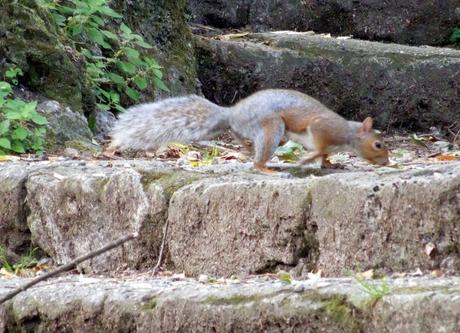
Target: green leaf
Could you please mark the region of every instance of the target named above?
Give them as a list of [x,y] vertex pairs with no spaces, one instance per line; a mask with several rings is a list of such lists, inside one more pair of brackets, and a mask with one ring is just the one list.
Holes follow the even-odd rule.
[[163,77],[163,75],[162,71],[156,68],[153,68],[152,71],[155,76],[160,79],[164,78]]
[[110,31],[104,30],[100,30],[102,34],[103,34],[108,38],[113,40],[117,40],[118,38],[118,36]]
[[450,39],[451,42],[454,43],[460,42],[460,28],[456,28],[454,29],[453,29]]
[[12,92],[12,88],[10,84],[6,82],[2,81],[0,81],[0,92],[6,93],[5,94],[5,96],[11,93]]
[[111,8],[107,6],[103,6],[100,10],[99,8],[99,12],[107,16],[113,17],[116,18],[122,18],[122,15],[121,15],[115,11]]
[[108,111],[110,110],[110,106],[106,104],[97,103],[96,105],[97,109],[104,111]]
[[112,82],[113,82],[120,85],[125,85],[125,79],[121,76],[115,73],[108,73],[108,76]]
[[133,33],[132,32],[130,28],[123,23],[121,23],[120,28],[120,30],[124,33],[129,35]]
[[135,65],[132,64],[128,62],[119,61],[121,62],[118,62],[119,67],[125,72],[129,74],[135,74],[137,70]]
[[8,111],[10,112],[6,112],[5,115],[6,118],[12,120],[18,120],[22,119],[22,117],[20,113],[16,111]]
[[1,122],[0,123],[0,135],[2,135],[8,131],[10,126],[10,121],[7,119]]
[[118,103],[116,106],[115,104],[115,109],[120,112],[123,112],[127,110],[120,105]]
[[73,36],[75,36],[81,34],[83,30],[83,26],[80,24],[78,25],[72,26],[70,29],[72,37]]
[[114,104],[118,104],[120,100],[120,96],[117,92],[113,91],[110,91],[110,98],[111,102],[116,103]]
[[100,26],[105,24],[105,21],[100,17],[96,15],[92,15],[91,18],[96,24]]
[[17,153],[25,153],[25,149],[23,143],[15,140],[11,145],[11,147],[10,149]]
[[147,88],[148,84],[147,80],[145,78],[137,76],[134,80],[134,82],[136,85],[140,90],[145,90],[143,89]]
[[135,83],[140,90],[142,90],[146,89],[148,85],[148,81],[145,78],[141,77],[136,77],[134,80]]
[[153,48],[153,46],[147,43],[142,39],[138,40],[134,42],[139,46],[143,48],[149,49]]
[[149,57],[145,57],[144,60],[148,65],[149,67],[154,68],[160,69],[162,68],[155,59]]
[[29,132],[25,128],[19,127],[13,131],[11,138],[12,136],[12,139],[23,140],[29,135]]
[[110,45],[105,42],[104,36],[98,29],[94,28],[89,28],[87,29],[86,29],[88,36],[89,39],[104,48],[110,48]]
[[0,147],[8,149],[11,149],[11,145],[10,141],[6,138],[0,138]]
[[44,127],[39,127],[34,129],[34,135],[40,137],[44,136],[46,133],[46,128]]
[[166,86],[162,80],[157,78],[158,77],[153,77],[153,81],[156,87],[164,91],[168,92],[170,91],[168,87]]
[[48,123],[46,117],[42,116],[37,113],[36,113],[32,115],[31,120],[33,122],[38,125],[44,125]]
[[90,50],[86,49],[87,48],[82,48],[80,51],[80,53],[86,57],[87,58],[92,58],[93,56],[93,55]]
[[129,87],[126,87],[125,90],[126,94],[134,101],[136,102],[138,101],[140,97],[140,93],[133,89]]
[[127,47],[126,49],[125,47],[125,52],[128,58],[135,58],[133,59],[139,58],[140,54],[139,51],[138,51],[135,49]]
[[279,280],[288,284],[290,284],[292,283],[292,279],[289,273],[288,272],[280,271],[277,275],[277,276]]

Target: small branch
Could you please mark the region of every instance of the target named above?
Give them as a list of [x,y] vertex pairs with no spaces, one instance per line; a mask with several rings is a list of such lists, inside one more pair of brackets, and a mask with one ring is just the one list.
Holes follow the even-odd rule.
[[21,292],[26,290],[42,281],[48,279],[61,273],[72,269],[82,262],[97,256],[117,247],[125,243],[126,242],[138,237],[138,233],[133,233],[129,235],[124,237],[123,237],[108,244],[99,249],[95,250],[77,258],[70,262],[52,271],[42,275],[34,279],[20,287],[17,288],[0,299],[0,304],[12,298]]
[[169,223],[169,219],[170,218],[166,219],[166,222],[163,235],[159,253],[158,260],[156,265],[153,269],[152,274],[154,276],[156,276],[158,272],[162,262],[163,258],[164,248],[166,241],[168,231]]

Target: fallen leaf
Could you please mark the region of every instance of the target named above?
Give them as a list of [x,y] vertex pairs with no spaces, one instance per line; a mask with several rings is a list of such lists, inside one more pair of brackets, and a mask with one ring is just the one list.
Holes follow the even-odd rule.
[[0,162],[9,161],[16,161],[20,160],[20,158],[16,156],[10,155],[1,155],[0,158]]
[[277,278],[281,281],[289,284],[292,283],[292,279],[291,275],[287,272],[283,271],[281,271],[277,273]]
[[375,274],[373,269],[371,269],[364,272],[358,273],[357,272],[356,277],[359,279],[373,279]]
[[457,157],[451,154],[442,154],[435,157],[435,158],[440,161],[453,161],[457,160]]

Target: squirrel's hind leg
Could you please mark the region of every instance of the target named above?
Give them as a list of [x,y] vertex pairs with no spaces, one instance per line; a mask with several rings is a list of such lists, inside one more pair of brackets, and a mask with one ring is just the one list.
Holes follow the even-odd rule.
[[278,146],[285,132],[285,124],[279,116],[271,116],[273,117],[264,118],[260,123],[260,130],[254,138],[254,146],[255,154],[254,167],[261,172],[272,175],[279,173],[266,167],[266,164],[273,154]]

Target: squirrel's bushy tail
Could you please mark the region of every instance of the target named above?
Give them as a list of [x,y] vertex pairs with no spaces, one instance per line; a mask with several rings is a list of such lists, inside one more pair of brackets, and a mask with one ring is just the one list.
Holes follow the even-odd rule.
[[125,113],[121,114],[111,133],[112,140],[111,147],[121,149],[132,149],[137,150],[158,149],[163,143],[176,142],[187,143],[209,138],[218,132],[228,128],[228,113],[225,108],[217,105],[201,97],[194,95],[189,96],[170,98],[158,102],[138,105],[130,108]]

